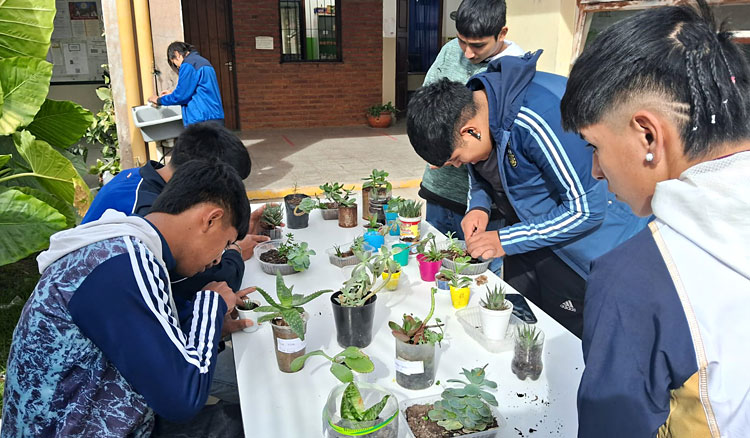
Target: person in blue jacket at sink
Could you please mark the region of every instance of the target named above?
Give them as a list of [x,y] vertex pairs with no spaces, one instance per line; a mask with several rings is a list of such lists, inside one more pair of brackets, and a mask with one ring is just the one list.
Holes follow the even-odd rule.
[[[493,258],[505,256],[505,280],[578,337],[582,334],[584,293],[591,260],[609,251],[645,227],[648,220],[637,218],[626,204],[618,201],[608,192],[606,182],[593,179],[591,154],[586,148],[587,143],[577,135],[564,132],[561,125],[560,100],[565,90],[566,79],[561,76],[535,71],[540,51],[519,57],[503,57],[491,62],[486,72],[472,76],[466,85],[444,79],[418,90],[408,104],[407,133],[416,152],[433,166],[466,165],[469,172],[468,210],[461,224],[469,253],[474,257]],[[489,214],[493,201],[501,211],[507,211],[506,226],[488,231]]]
[[185,126],[201,122],[213,122],[224,125],[224,112],[216,72],[210,63],[197,52],[194,46],[184,42],[174,42],[169,45],[167,52],[168,63],[174,70],[178,71],[178,82],[176,88],[170,93],[164,91],[160,97],[152,96],[147,100],[156,105],[182,105],[182,119]]

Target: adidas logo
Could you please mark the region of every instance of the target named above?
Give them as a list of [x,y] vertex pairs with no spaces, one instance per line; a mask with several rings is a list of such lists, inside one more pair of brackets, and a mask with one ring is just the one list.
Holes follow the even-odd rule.
[[573,305],[573,304],[570,300],[566,300],[568,301],[563,302],[559,307],[565,310],[567,310],[571,312],[577,312],[577,310]]

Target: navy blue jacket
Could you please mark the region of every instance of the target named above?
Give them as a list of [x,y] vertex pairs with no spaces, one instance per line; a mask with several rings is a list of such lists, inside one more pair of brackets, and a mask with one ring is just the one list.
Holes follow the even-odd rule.
[[179,70],[177,86],[172,93],[159,97],[157,101],[161,105],[182,105],[182,118],[184,126],[208,120],[224,119],[223,107],[217,77],[214,69],[208,61],[196,52],[190,52],[181,65]]
[[[591,260],[604,254],[645,227],[648,221],[635,216],[627,205],[616,200],[607,189],[607,184],[592,177],[592,154],[587,145],[578,135],[564,132],[561,125],[560,102],[566,86],[566,77],[536,71],[536,62],[542,51],[520,57],[502,57],[492,62],[486,72],[473,76],[466,85],[474,91],[484,89],[488,97],[490,127],[497,151],[498,166],[504,190],[520,221],[498,231],[502,246],[509,256],[548,247],[569,266],[585,279],[589,272]],[[470,179],[469,210],[478,209],[490,211],[492,189],[472,165],[468,165]]]

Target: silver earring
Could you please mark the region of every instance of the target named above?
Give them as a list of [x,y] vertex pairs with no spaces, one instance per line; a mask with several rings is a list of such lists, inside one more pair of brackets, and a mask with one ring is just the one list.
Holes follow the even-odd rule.
[[650,152],[646,154],[645,159],[648,162],[652,162],[654,158],[654,157],[653,153]]

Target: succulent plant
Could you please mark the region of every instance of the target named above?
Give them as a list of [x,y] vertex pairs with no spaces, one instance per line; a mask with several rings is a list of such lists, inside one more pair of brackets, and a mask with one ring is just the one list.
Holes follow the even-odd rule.
[[[353,269],[350,277],[343,285],[341,289],[342,294],[338,297],[340,305],[348,307],[361,307],[374,295],[385,287],[390,279],[392,273],[398,272],[398,263],[393,259],[391,250],[387,248],[381,248],[379,253],[369,256],[362,251],[353,251],[360,261]],[[387,279],[375,288],[376,280],[381,276],[383,272],[389,272]]]
[[342,192],[343,188],[343,184],[336,182],[326,183],[318,187],[323,191],[326,198],[329,202],[335,202],[336,197]]
[[352,207],[356,205],[356,198],[352,197],[353,189],[342,189],[344,190],[335,195],[334,199],[340,206],[347,207]]
[[[412,344],[439,343],[443,338],[442,324],[439,318],[435,318],[436,324],[430,327],[428,323],[434,313],[436,288],[432,288],[431,293],[431,307],[428,315],[423,321],[410,315],[404,314],[402,326],[393,321],[389,321],[389,326],[392,330],[392,334],[398,339],[406,343]],[[439,328],[440,334],[430,329],[435,327]]]
[[495,389],[498,385],[493,381],[486,379],[485,370],[487,365],[470,370],[463,369],[462,373],[469,382],[457,379],[449,379],[448,382],[459,384],[463,387],[445,389],[441,395],[441,399],[433,404],[433,408],[428,413],[428,418],[447,430],[457,430],[462,429],[467,433],[485,430],[493,424],[495,420],[488,404],[497,407],[498,403],[494,396],[484,389]]
[[267,203],[261,217],[261,221],[271,227],[276,227],[280,226],[283,221],[283,215],[281,205],[277,204]]
[[448,280],[451,286],[457,289],[465,288],[470,286],[472,281],[470,277],[459,275],[469,267],[469,261],[471,257],[466,256],[464,257],[460,257],[453,260],[454,264],[453,269],[441,269],[440,273],[444,275]]
[[538,345],[541,332],[535,326],[527,324],[522,325],[517,327],[516,332],[519,344],[526,349],[531,349],[537,345]]
[[295,242],[292,232],[286,235],[287,239],[278,247],[278,253],[287,259],[287,264],[293,267],[298,272],[308,269],[310,265],[310,255],[314,255],[316,254],[314,250],[308,248],[308,244],[305,242]]
[[498,287],[497,284],[491,291],[489,287],[490,286],[486,286],[487,291],[484,299],[480,300],[480,305],[485,308],[489,310],[504,310],[508,308],[508,307],[505,301],[505,291],[502,286]]
[[371,175],[367,177],[361,179],[365,182],[362,185],[363,189],[373,188],[378,189],[384,188],[387,189],[391,189],[391,185],[386,179],[389,175],[389,173],[383,170],[373,169]]
[[[435,240],[435,236],[433,233],[429,233],[428,235],[417,244],[417,251],[425,256],[426,261],[432,262],[436,262],[441,260],[445,257],[438,248]],[[430,245],[430,250],[426,249],[428,242]]]
[[398,212],[401,217],[408,218],[417,218],[421,216],[423,203],[421,201],[409,200],[405,200],[401,202],[398,208]]

